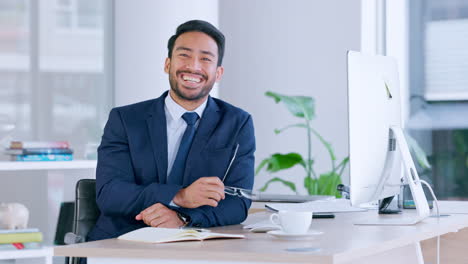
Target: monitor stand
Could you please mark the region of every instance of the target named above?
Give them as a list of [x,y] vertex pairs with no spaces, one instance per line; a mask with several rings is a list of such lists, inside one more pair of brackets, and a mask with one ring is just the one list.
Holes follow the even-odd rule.
[[409,150],[408,145],[401,127],[393,126],[390,129],[392,135],[396,142],[397,149],[400,151],[404,168],[404,176],[405,182],[409,185],[415,204],[417,214],[413,216],[397,215],[399,216],[380,216],[376,219],[365,220],[354,224],[359,225],[413,225],[428,217],[430,214],[430,209],[426,198],[414,163]]

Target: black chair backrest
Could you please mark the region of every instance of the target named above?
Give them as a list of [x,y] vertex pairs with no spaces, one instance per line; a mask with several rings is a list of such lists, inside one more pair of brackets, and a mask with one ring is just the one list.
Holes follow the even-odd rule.
[[85,239],[90,230],[93,228],[100,214],[99,210],[96,203],[96,181],[93,179],[82,179],[77,182],[76,188],[75,213],[73,229],[73,233]]
[[64,238],[65,234],[69,232],[73,232],[74,213],[75,207],[75,203],[74,201],[72,202],[62,202],[60,208],[59,215],[57,223],[55,236],[54,240],[54,244],[57,245],[65,245]]

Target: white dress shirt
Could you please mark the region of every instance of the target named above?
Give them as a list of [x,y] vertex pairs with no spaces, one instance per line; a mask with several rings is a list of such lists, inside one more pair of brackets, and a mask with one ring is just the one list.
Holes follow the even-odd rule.
[[169,176],[179,148],[181,141],[183,135],[187,126],[187,124],[181,116],[186,112],[196,112],[199,117],[194,127],[197,128],[203,113],[204,109],[206,108],[207,100],[203,103],[197,108],[193,111],[188,111],[178,104],[171,98],[170,94],[168,94],[165,99],[165,111],[167,130],[168,156],[168,164],[167,177]]

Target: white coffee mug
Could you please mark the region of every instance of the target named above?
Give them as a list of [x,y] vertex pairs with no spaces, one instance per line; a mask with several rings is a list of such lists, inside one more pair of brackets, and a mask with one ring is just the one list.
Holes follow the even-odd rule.
[[295,234],[304,234],[308,231],[312,221],[312,212],[302,211],[280,211],[277,213],[275,213],[270,216],[270,220],[273,224],[280,225],[284,233]]

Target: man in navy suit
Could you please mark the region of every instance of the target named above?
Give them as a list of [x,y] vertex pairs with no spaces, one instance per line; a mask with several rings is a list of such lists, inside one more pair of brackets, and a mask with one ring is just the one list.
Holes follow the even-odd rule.
[[112,109],[98,151],[97,180],[96,184],[97,202],[101,214],[94,228],[88,235],[88,240],[96,240],[116,237],[124,233],[146,226],[175,228],[184,226],[199,227],[209,227],[234,224],[238,224],[246,218],[251,201],[241,197],[225,195],[224,185],[252,189],[253,185],[255,141],[253,123],[250,114],[221,100],[210,97],[209,94],[215,82],[220,80],[223,74],[224,35],[212,25],[204,21],[193,20],[180,25],[168,42],[168,57],[165,62],[165,72],[169,74],[170,90],[162,94],[159,98]]

